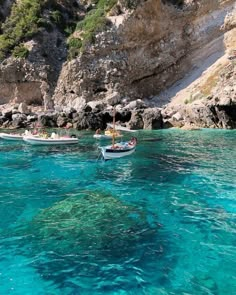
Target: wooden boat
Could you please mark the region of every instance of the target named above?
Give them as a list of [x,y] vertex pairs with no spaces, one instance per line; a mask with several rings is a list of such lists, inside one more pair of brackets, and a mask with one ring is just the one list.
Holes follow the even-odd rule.
[[113,159],[124,157],[130,155],[134,152],[135,152],[136,146],[136,141],[134,142],[135,141],[131,142],[131,141],[129,142],[124,142],[118,143],[114,145],[110,145],[102,147],[100,147],[102,155],[104,159],[104,160],[108,160]]
[[[115,143],[115,137],[116,127],[118,131],[119,129],[115,124],[115,109],[114,107],[113,116],[113,123],[112,127],[113,133],[112,140],[112,144],[107,146],[101,147],[100,147],[102,155],[104,159],[104,160],[108,160],[113,159],[124,157],[130,155],[135,151],[137,143],[137,139],[135,137],[131,138],[131,140],[127,142],[125,142]],[[123,131],[130,131],[130,130],[123,127],[121,127]]]
[[32,145],[60,145],[77,144],[78,142],[78,138],[74,137],[49,137],[31,136],[24,136],[23,139],[26,142]]

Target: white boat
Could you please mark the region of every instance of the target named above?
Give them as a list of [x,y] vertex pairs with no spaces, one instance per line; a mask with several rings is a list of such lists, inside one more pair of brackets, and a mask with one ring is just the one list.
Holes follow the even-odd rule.
[[[135,133],[133,132],[137,132],[137,130],[132,130],[126,127],[121,126],[119,125],[115,125],[115,129],[121,131],[125,131]],[[113,128],[113,125],[111,123],[107,123],[107,127],[112,128]]]
[[[97,139],[112,139],[113,136],[112,135],[100,134],[94,134],[93,137]],[[124,136],[120,134],[121,135],[116,135],[115,138],[120,138]]]
[[108,160],[113,159],[124,157],[130,155],[134,152],[135,152],[136,146],[136,141],[135,143],[127,142],[122,142],[114,145],[104,146],[105,147],[100,147],[102,155],[104,159],[104,160]]
[[7,140],[18,141],[23,141],[23,135],[20,134],[0,133],[0,138]]
[[0,138],[8,140],[17,141],[23,141],[23,137],[26,136],[31,135],[33,136],[30,131],[26,130],[25,131],[25,132],[20,134],[6,133],[0,133]]
[[32,145],[60,145],[77,144],[78,142],[78,138],[66,137],[50,138],[52,137],[47,138],[30,136],[24,136],[23,139],[26,142]]
[[[104,159],[104,160],[108,160],[112,159],[121,158],[130,155],[135,152],[136,147],[137,143],[137,140],[134,136],[129,142],[125,142],[115,143],[115,137],[116,129],[118,130],[120,130],[120,128],[118,127],[116,128],[115,121],[115,108],[114,106],[113,115],[113,123],[112,127],[108,125],[113,130],[112,139],[112,144],[107,146],[101,147],[100,147],[102,155]],[[123,131],[132,131],[128,129],[121,126],[120,127],[121,127]]]

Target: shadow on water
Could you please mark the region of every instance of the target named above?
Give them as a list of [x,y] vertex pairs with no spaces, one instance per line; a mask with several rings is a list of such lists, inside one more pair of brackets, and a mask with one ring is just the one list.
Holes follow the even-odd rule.
[[17,145],[12,145],[13,144],[9,145],[0,145],[0,153],[6,153],[10,152],[21,151],[23,146],[21,144]]
[[143,138],[145,139],[141,139],[140,142],[158,142],[164,140],[160,138]]
[[25,157],[26,158],[18,158],[10,159],[6,159],[2,161],[1,160],[1,164],[2,168],[12,169],[23,170],[27,170],[31,168],[32,167],[32,163],[29,159]]

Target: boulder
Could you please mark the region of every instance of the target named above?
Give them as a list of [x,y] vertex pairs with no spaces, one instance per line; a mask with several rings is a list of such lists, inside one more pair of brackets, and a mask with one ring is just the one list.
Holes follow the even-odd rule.
[[26,127],[27,117],[25,114],[21,114],[19,113],[17,114],[13,114],[12,117],[12,122],[11,124],[13,128],[22,128]]
[[2,125],[3,128],[8,128],[9,127],[11,122],[9,121],[11,120],[5,120]]
[[73,127],[79,130],[89,129],[92,130],[101,129],[105,129],[106,125],[102,118],[102,113],[94,113],[80,112],[76,118],[76,122],[74,118],[74,122]]
[[29,109],[27,105],[23,102],[19,104],[18,110],[20,113],[27,114],[29,113]]
[[27,117],[27,121],[30,122],[34,122],[38,120],[38,115],[36,114],[29,114]]
[[132,101],[124,107],[126,108],[124,109],[132,110],[136,109],[145,108],[146,106],[144,102],[140,99],[136,99],[138,100]]
[[58,127],[65,127],[68,121],[68,118],[64,116],[59,115],[57,118],[56,123]]
[[83,111],[86,112],[91,112],[92,111],[92,107],[91,106],[87,104],[87,105],[84,106]]
[[2,113],[3,117],[4,117],[9,120],[13,119],[12,118],[12,110],[10,109],[5,109],[7,110],[3,110]]
[[57,127],[56,120],[56,116],[53,114],[43,114],[38,117],[38,121],[40,126],[49,127]]
[[118,92],[114,92],[109,95],[107,95],[106,100],[109,105],[113,106],[119,104],[121,101],[122,100],[120,94]]
[[103,102],[99,101],[91,101],[86,104],[91,107],[93,111],[95,110],[102,111],[106,108],[107,104]]
[[144,124],[143,128],[146,129],[152,130],[153,129],[161,129],[163,126],[163,122],[162,118],[161,109],[157,108],[148,108],[144,110],[143,115],[142,114]]
[[143,117],[142,118],[144,110],[135,110],[133,111],[132,112],[132,113],[130,121],[128,123],[128,127],[131,129],[137,130],[139,129],[143,129],[144,126]]
[[183,117],[181,113],[179,112],[178,112],[176,113],[172,116],[173,121],[174,120],[179,121],[183,120]]
[[217,117],[217,126],[220,128],[228,129],[232,129],[236,128],[236,105],[226,105],[224,106],[216,106],[215,109],[215,113]]

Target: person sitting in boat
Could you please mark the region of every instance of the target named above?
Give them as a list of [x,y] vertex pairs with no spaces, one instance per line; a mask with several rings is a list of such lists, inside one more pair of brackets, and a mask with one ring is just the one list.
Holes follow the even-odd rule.
[[101,130],[102,129],[98,128],[95,133],[96,134],[98,135],[101,134]]
[[129,142],[128,144],[129,146],[133,146],[137,144],[137,138],[136,137],[132,137]]
[[105,135],[110,136],[118,137],[121,136],[120,132],[116,130],[112,129],[114,128],[109,128],[109,129],[105,131]]
[[112,135],[113,131],[113,129],[111,128],[107,128],[109,129],[105,130],[105,135],[109,135],[108,136]]
[[40,134],[40,137],[44,138],[48,138],[48,134],[44,128]]
[[35,129],[37,128],[33,129],[32,134],[33,135],[37,135],[39,133],[37,129]]
[[51,137],[51,139],[58,139],[59,138],[58,134],[57,134],[54,132],[52,132]]

